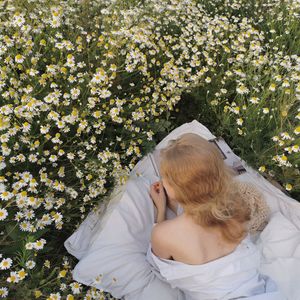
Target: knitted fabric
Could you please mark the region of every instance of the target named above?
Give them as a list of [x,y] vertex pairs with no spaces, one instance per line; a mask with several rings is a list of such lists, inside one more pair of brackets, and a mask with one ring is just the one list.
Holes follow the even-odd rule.
[[269,221],[271,212],[270,208],[260,192],[251,184],[242,182],[238,182],[238,188],[246,204],[250,207],[251,213],[251,219],[248,224],[248,228],[250,233],[254,233],[258,231],[262,231],[265,227]]

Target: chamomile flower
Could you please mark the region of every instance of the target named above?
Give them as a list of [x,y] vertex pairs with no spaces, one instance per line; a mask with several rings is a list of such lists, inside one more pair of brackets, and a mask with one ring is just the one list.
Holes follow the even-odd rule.
[[61,294],[59,293],[51,293],[49,297],[48,296],[47,300],[61,300]]
[[249,89],[243,84],[240,84],[236,89],[236,91],[240,94],[247,94],[249,93]]
[[9,200],[14,196],[13,193],[5,191],[4,191],[0,194],[0,198],[5,201],[8,201]]
[[210,77],[206,77],[205,82],[210,83],[211,82],[211,78]]
[[0,208],[0,221],[1,221],[5,220],[8,215],[8,213],[6,209],[4,208]]
[[72,99],[77,99],[80,94],[80,89],[76,88],[72,88],[71,91],[71,95]]
[[56,162],[57,160],[57,156],[55,155],[51,155],[49,158],[50,161],[52,162]]
[[292,147],[292,151],[297,153],[298,151],[299,153],[300,149],[299,145],[295,144],[297,145],[293,145]]
[[277,84],[273,83],[269,86],[269,90],[273,92],[276,90],[276,85]]
[[235,106],[232,108],[232,112],[236,114],[239,114],[240,112],[240,107],[239,106]]
[[2,259],[2,261],[0,263],[0,269],[3,270],[10,269],[10,266],[11,268],[13,262],[12,259],[8,258],[4,258],[6,259]]
[[36,265],[35,261],[31,260],[28,260],[25,265],[27,265],[25,266],[29,269],[33,269]]
[[19,280],[22,280],[29,274],[25,272],[24,268],[23,268],[17,272]]
[[291,191],[293,187],[291,184],[287,183],[285,186],[285,188],[287,191]]
[[49,269],[51,265],[50,261],[49,260],[45,260],[44,265],[46,267]]
[[281,136],[283,140],[291,140],[291,136],[287,133],[289,132],[285,132],[281,133]]
[[17,272],[11,271],[10,274],[11,275],[7,278],[7,282],[12,283],[18,283],[19,281],[19,277]]
[[259,103],[259,98],[257,97],[251,97],[249,101],[253,104],[255,104]]
[[262,112],[265,114],[269,114],[269,110],[270,112],[269,108],[265,107],[262,109]]
[[24,56],[20,54],[19,54],[15,56],[15,61],[18,63],[23,63],[24,59]]
[[66,276],[67,272],[67,270],[63,269],[65,270],[60,271],[58,275],[59,278],[64,278]]
[[2,298],[6,298],[8,295],[8,289],[5,287],[1,287],[0,290],[0,297]]
[[42,238],[43,239],[37,240],[37,241],[33,243],[33,248],[37,250],[39,250],[43,249],[44,245],[46,244],[46,240]]
[[284,80],[282,84],[283,87],[289,87],[290,85],[288,80]]
[[70,284],[71,290],[72,288],[72,292],[75,294],[80,294],[80,293],[82,289],[82,288],[81,284],[77,282],[74,282]]
[[25,231],[29,232],[31,229],[31,223],[28,221],[22,221],[19,226],[19,227],[21,231]]
[[242,118],[238,118],[236,121],[236,123],[240,126],[242,126],[243,122],[244,122]]
[[28,250],[32,250],[33,248],[33,243],[30,242],[25,244],[25,249]]

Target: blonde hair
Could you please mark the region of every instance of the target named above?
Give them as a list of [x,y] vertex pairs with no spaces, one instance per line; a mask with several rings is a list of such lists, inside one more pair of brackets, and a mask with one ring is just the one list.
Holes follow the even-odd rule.
[[175,198],[181,205],[186,213],[192,217],[196,223],[206,227],[218,227],[225,239],[231,242],[239,241],[248,232],[245,222],[250,220],[251,216],[251,212],[249,208],[245,203],[234,180],[234,171],[225,164],[220,152],[215,145],[196,134],[192,133],[187,133],[182,135],[177,140],[170,140],[168,146],[160,151],[160,171],[161,175],[173,189],[175,194]]

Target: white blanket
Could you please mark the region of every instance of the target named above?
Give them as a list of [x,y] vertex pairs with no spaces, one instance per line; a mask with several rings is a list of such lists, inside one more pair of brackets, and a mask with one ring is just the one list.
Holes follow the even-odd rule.
[[[131,300],[168,300],[185,299],[183,294],[180,290],[172,288],[168,283],[164,282],[152,272],[145,258],[156,211],[149,194],[149,185],[158,179],[148,154],[136,164],[126,185],[116,187],[106,212],[98,213],[91,212],[81,225],[65,242],[66,250],[80,260],[72,272],[74,279],[82,283],[110,292],[114,297]],[[254,183],[263,193],[272,211],[271,220],[262,233],[253,237],[253,241],[257,244],[263,255],[260,271],[275,280],[281,290],[288,300],[300,300],[300,204],[295,200],[287,196],[271,184],[243,161],[247,172],[238,176],[240,180]],[[155,147],[158,150],[165,147],[169,139],[174,139],[186,132],[194,132],[207,139],[215,138],[205,126],[194,120],[175,129]],[[167,218],[174,217],[173,211],[167,210]]]

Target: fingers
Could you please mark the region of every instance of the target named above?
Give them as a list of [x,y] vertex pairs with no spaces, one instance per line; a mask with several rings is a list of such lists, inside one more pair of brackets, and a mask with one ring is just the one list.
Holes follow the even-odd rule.
[[158,181],[156,182],[153,183],[153,185],[152,183],[150,187],[151,189],[157,191],[155,192],[160,192],[161,190],[161,186],[162,186],[160,182]]
[[151,185],[150,188],[150,195],[155,196],[153,195],[159,194],[159,191],[155,186]]

